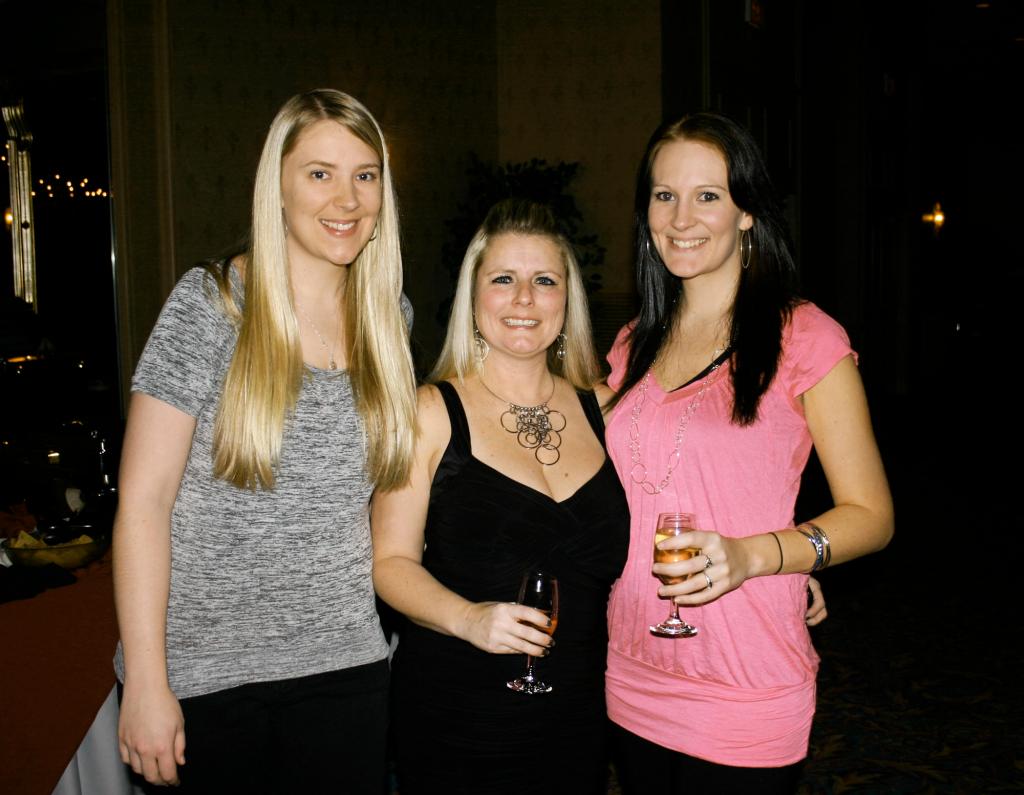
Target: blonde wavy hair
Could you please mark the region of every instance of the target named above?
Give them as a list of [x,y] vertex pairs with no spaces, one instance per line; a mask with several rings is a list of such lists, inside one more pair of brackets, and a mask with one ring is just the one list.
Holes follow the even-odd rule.
[[579,266],[571,245],[559,229],[553,214],[546,205],[522,199],[507,199],[494,205],[470,242],[461,266],[444,346],[428,379],[435,382],[456,377],[461,381],[467,374],[480,372],[481,363],[476,354],[474,313],[476,277],[491,242],[497,237],[507,234],[542,237],[551,241],[559,250],[566,273],[567,297],[563,331],[565,338],[565,357],[561,360],[556,354],[557,343],[548,349],[548,367],[551,372],[566,379],[577,389],[591,389],[599,377],[599,370],[593,345],[586,293]]
[[289,98],[272,122],[260,158],[255,182],[250,250],[245,254],[244,307],[239,309],[231,294],[228,262],[219,272],[219,288],[228,313],[239,325],[239,337],[227,375],[215,423],[213,448],[215,476],[242,488],[273,488],[280,457],[284,425],[299,396],[304,370],[297,317],[294,309],[282,210],[281,163],[307,128],[324,119],[338,122],[376,152],[382,163],[382,202],[374,235],[350,266],[341,305],[346,329],[348,371],[357,409],[365,425],[368,476],[378,488],[394,488],[407,481],[412,460],[415,435],[415,380],[406,324],[401,310],[402,272],[398,216],[387,151],[381,129],[366,107],[353,97],[333,89],[317,89]]

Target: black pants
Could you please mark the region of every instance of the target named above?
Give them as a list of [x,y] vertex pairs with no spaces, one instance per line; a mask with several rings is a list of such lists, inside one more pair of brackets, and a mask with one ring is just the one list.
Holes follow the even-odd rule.
[[340,795],[382,795],[386,790],[386,745],[389,671],[386,660],[358,667],[288,680],[250,684],[180,701],[185,721],[186,764],[179,769],[180,788],[147,786],[146,792],[164,795],[231,795],[235,793],[265,793],[269,795],[329,793]]
[[682,795],[686,793],[726,795],[791,795],[796,792],[802,771],[802,763],[776,768],[749,768],[720,765],[665,748],[637,736],[615,724],[611,724],[613,759],[624,795]]

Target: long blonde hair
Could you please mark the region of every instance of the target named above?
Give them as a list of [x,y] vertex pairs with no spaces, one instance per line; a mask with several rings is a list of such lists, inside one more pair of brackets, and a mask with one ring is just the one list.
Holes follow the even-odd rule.
[[551,210],[545,205],[522,199],[507,199],[494,205],[470,242],[461,267],[444,345],[429,379],[434,382],[456,377],[461,381],[468,373],[480,373],[480,361],[476,355],[474,309],[476,277],[491,242],[500,235],[511,234],[542,237],[551,241],[559,249],[566,274],[566,309],[563,329],[565,358],[558,358],[553,344],[548,353],[548,368],[555,374],[563,377],[578,389],[591,389],[598,378],[599,371],[593,345],[586,294],[579,266],[570,243],[560,231]]
[[348,371],[358,411],[366,428],[367,476],[380,488],[393,488],[406,482],[411,465],[415,435],[415,381],[406,325],[401,311],[402,271],[397,207],[383,133],[369,111],[355,98],[333,89],[318,89],[291,97],[281,108],[270,127],[259,162],[254,189],[251,245],[246,257],[244,307],[240,310],[231,295],[228,266],[223,267],[219,284],[226,308],[239,324],[239,338],[227,375],[215,423],[213,448],[215,476],[243,488],[273,488],[285,423],[299,396],[304,370],[298,325],[294,309],[282,212],[281,163],[306,128],[323,119],[335,120],[378,153],[382,164],[382,202],[374,235],[350,266],[341,304],[346,328]]

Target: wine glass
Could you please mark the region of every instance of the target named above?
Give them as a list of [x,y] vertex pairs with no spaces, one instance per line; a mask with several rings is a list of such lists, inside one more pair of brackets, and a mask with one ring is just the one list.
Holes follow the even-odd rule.
[[[537,609],[549,617],[550,626],[539,626],[531,624],[535,628],[550,635],[555,631],[558,619],[558,582],[556,578],[540,570],[530,570],[524,575],[520,588],[517,603]],[[534,658],[527,654],[527,672],[521,677],[507,682],[507,687],[517,692],[533,695],[551,692],[553,688],[538,678],[535,673]]]
[[[702,553],[699,548],[688,548],[663,550],[658,547],[659,543],[671,537],[690,531],[694,529],[694,515],[687,513],[661,513],[658,518],[654,538],[654,563],[674,563],[684,561]],[[696,636],[699,630],[680,618],[675,600],[671,599],[671,611],[668,617],[660,623],[649,627],[650,632],[655,636],[675,638]],[[663,575],[657,575],[664,584],[676,584],[684,581],[690,576],[674,577]]]

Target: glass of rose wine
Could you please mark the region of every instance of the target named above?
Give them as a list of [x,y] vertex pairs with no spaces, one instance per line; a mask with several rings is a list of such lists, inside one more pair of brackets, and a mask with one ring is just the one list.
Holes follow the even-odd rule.
[[[519,591],[517,603],[537,609],[549,617],[549,626],[530,625],[535,628],[550,635],[554,633],[558,619],[558,608],[559,600],[557,579],[547,573],[537,570],[530,570],[524,575]],[[527,670],[523,676],[507,682],[507,687],[517,692],[531,695],[551,692],[553,688],[537,677],[535,670],[534,656],[527,654]]]
[[[675,563],[684,561],[702,553],[699,548],[665,549],[659,549],[658,544],[667,539],[694,529],[694,515],[687,513],[661,513],[658,518],[654,538],[654,547],[653,558],[655,563]],[[698,634],[698,629],[680,618],[677,605],[672,598],[670,615],[660,623],[649,627],[650,632],[656,636],[673,638],[694,636]],[[665,585],[676,584],[684,581],[690,576],[672,577],[665,575],[657,575]]]

